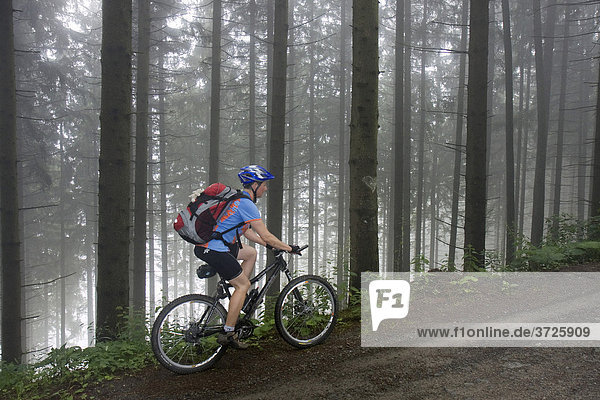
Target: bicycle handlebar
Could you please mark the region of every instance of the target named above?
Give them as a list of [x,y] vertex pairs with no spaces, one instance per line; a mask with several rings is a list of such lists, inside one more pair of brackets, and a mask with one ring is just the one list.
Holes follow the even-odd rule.
[[[272,250],[275,256],[277,256],[287,251],[273,248]],[[308,248],[310,246],[306,245],[304,246],[299,248],[298,251],[299,252],[300,252]],[[292,254],[296,254],[294,253],[289,253]]]

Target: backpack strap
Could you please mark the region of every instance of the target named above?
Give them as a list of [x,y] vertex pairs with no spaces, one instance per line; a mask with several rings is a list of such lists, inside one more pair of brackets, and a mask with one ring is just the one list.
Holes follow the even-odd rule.
[[223,235],[234,230],[236,230],[236,241],[240,249],[244,247],[242,247],[241,238],[238,229],[245,225],[245,224],[246,223],[242,222],[222,232],[213,232],[210,239],[212,240],[215,239],[220,240],[227,246],[230,244],[224,240]]
[[[245,221],[238,224],[222,232],[213,232],[211,236],[211,240],[216,239],[221,240],[226,246],[230,245],[223,239],[223,235],[236,229],[236,242],[240,249],[243,248],[240,235],[238,229],[245,225]],[[236,200],[241,198],[245,198],[250,199],[247,194],[240,190],[236,190],[237,193],[232,196],[228,199],[227,204],[222,210],[217,217],[216,220],[219,220],[224,213],[228,210],[232,202]]]

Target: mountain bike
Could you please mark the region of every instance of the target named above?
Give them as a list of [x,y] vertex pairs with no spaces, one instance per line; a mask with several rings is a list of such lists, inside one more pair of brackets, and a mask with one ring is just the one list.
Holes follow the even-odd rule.
[[[289,270],[282,250],[273,249],[275,260],[262,271],[250,280],[251,287],[242,309],[244,316],[239,318],[236,329],[241,339],[246,339],[252,335],[256,327],[252,320],[252,316],[277,277],[283,273],[287,278],[288,282],[277,297],[274,310],[275,324],[278,332],[287,343],[298,348],[306,348],[322,343],[332,331],[336,323],[338,307],[336,294],[333,288],[324,278],[313,275],[304,275],[294,278]],[[222,331],[226,319],[227,313],[221,301],[232,296],[229,290],[233,287],[224,279],[220,279],[213,297],[200,294],[189,294],[178,298],[166,305],[158,315],[153,325],[151,336],[151,343],[154,354],[161,365],[178,374],[188,374],[211,368],[223,355],[228,347],[217,343],[217,334]],[[207,264],[198,268],[197,273],[200,278],[206,278],[212,276],[217,272]],[[259,291],[257,286],[263,276],[267,276],[265,285]],[[309,247],[305,245],[300,251]]]

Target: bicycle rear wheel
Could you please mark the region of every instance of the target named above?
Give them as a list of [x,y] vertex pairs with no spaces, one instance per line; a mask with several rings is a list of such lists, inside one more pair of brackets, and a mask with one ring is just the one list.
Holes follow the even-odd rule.
[[216,342],[217,335],[222,329],[226,319],[226,312],[223,306],[218,302],[213,308],[214,298],[197,294],[190,294],[178,298],[166,305],[156,318],[153,326],[151,336],[151,343],[153,351],[159,362],[168,369],[179,374],[187,374],[197,372],[209,368],[222,356],[226,348]]
[[280,334],[287,343],[299,348],[307,348],[323,342],[330,334],[336,323],[338,306],[335,292],[331,285],[324,279],[318,276],[310,275],[305,275],[294,279],[286,285],[278,297],[275,309],[275,323]]

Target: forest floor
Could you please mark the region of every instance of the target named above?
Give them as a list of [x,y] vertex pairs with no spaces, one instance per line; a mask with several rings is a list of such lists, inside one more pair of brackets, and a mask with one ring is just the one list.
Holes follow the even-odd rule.
[[[305,350],[296,350],[277,337],[262,343],[261,348],[253,347],[245,351],[230,351],[210,370],[190,375],[176,375],[160,367],[149,367],[134,374],[87,388],[87,398],[109,400],[126,399],[130,400],[255,399],[517,399],[600,399],[600,348],[362,348],[360,338],[360,321],[347,321],[336,329],[324,344]],[[563,269],[570,271],[589,271],[600,272],[600,264],[587,264]]]

